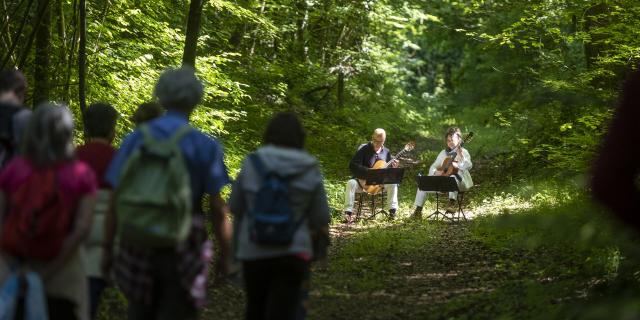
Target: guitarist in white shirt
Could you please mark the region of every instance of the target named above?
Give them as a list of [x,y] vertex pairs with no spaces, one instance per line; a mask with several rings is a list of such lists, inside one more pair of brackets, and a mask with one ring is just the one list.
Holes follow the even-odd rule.
[[[469,172],[472,167],[471,157],[467,149],[461,146],[463,142],[461,135],[461,130],[457,127],[450,127],[445,134],[445,140],[447,147],[441,151],[431,166],[429,172],[429,176],[435,176],[450,175],[456,178],[458,185],[460,191],[465,191],[473,186],[473,181]],[[427,195],[427,191],[423,191],[418,189],[414,203],[416,207],[412,217],[419,219],[422,217],[422,209],[426,200]],[[449,201],[445,210],[448,212],[455,212],[457,195],[457,192],[449,192]],[[445,162],[452,152],[456,153],[455,158],[448,160],[452,160],[449,165],[454,168],[448,172],[443,172]],[[453,174],[448,174],[452,171],[458,171]],[[467,136],[467,142],[471,135]]]
[[[373,133],[371,141],[359,146],[357,151],[349,163],[349,168],[353,176],[346,184],[345,197],[344,222],[348,223],[352,222],[352,213],[354,208],[355,196],[355,192],[363,192],[363,187],[357,179],[364,179],[367,169],[372,168],[375,163],[380,160],[387,162],[391,162],[389,166],[394,167],[398,167],[398,161],[393,159],[388,148],[384,147],[384,143],[386,139],[386,134],[385,130],[381,128],[376,128]],[[387,193],[387,205],[391,219],[395,218],[395,216],[398,206],[398,202],[397,198],[398,188],[397,184],[387,184],[383,186]]]

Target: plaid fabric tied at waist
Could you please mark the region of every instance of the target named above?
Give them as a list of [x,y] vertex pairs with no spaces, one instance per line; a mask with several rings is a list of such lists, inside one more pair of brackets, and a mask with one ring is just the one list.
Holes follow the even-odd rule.
[[213,255],[213,243],[207,237],[202,214],[197,214],[193,216],[191,231],[186,241],[175,249],[157,250],[143,250],[131,244],[121,243],[114,262],[114,271],[116,283],[127,298],[145,304],[152,304],[154,291],[157,279],[154,258],[158,255],[174,255],[179,281],[195,307],[203,307],[206,301],[206,291],[208,267]]

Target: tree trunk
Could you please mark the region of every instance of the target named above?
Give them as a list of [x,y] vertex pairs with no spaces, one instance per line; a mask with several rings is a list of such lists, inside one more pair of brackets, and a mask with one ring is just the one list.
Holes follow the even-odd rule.
[[34,63],[34,85],[33,98],[34,106],[49,99],[49,91],[50,75],[49,71],[51,46],[51,12],[49,0],[39,0],[38,5],[38,12],[42,12],[41,19],[37,25],[36,38],[35,58]]
[[36,34],[39,29],[40,24],[44,18],[45,12],[48,7],[49,0],[40,0],[37,2],[46,2],[47,5],[38,5],[37,16],[35,22],[33,23],[33,27],[31,32],[27,40],[19,60],[18,65],[18,69],[24,70],[25,68],[26,62],[31,52],[31,48],[36,37]]
[[195,64],[197,52],[197,44],[201,18],[203,6],[203,0],[191,0],[187,25],[185,44],[182,64],[183,66],[187,65],[193,67],[195,70]]
[[297,15],[296,26],[295,41],[294,48],[296,56],[299,61],[306,61],[305,42],[305,31],[307,23],[308,17],[308,9],[306,0],[298,0],[296,4],[296,17]]
[[63,92],[63,101],[68,103],[71,99],[70,87],[70,83],[73,70],[73,63],[75,59],[76,46],[78,43],[78,34],[79,30],[78,21],[78,5],[77,0],[74,0],[72,6],[73,10],[72,19],[73,32],[71,38],[68,49],[67,60],[66,75],[64,83]]
[[[245,35],[248,29],[247,23],[241,23],[236,26],[229,39],[229,43],[235,52],[239,51],[240,46]],[[238,0],[238,5],[247,10],[251,10],[251,0]]]
[[[32,6],[33,0],[29,0],[29,2],[24,12],[23,18],[19,27],[15,35],[10,48],[7,52],[2,61],[2,65],[0,65],[0,69],[5,69],[11,57],[14,53],[19,41],[18,41],[23,31],[24,27],[29,19],[29,12]],[[18,11],[16,10],[14,14]],[[7,24],[8,27],[8,21]]]
[[[251,47],[249,52],[249,56],[252,57],[253,57],[255,50],[257,38],[257,32],[254,31],[254,34]],[[264,0],[262,0],[261,4],[260,15],[262,16],[264,13],[266,6],[266,1]],[[276,46],[276,42],[274,39],[274,49]],[[274,53],[274,57],[276,54],[277,53]]]
[[604,3],[600,3],[587,9],[584,14],[585,17],[584,22],[584,30],[591,35],[591,40],[584,43],[585,57],[588,68],[592,68],[594,63],[596,62],[600,53],[607,48],[603,42],[607,36],[606,34],[594,33],[594,29],[604,27],[609,24],[608,19],[598,19],[597,17],[607,12],[609,7]]
[[[79,0],[79,5],[78,9],[79,13],[79,43],[80,41],[78,52],[78,68],[79,90],[79,104],[83,122],[83,128],[85,128],[84,123],[86,107],[86,38],[87,34],[86,25],[86,0]],[[84,132],[86,135],[86,128]]]
[[56,7],[57,23],[57,28],[58,36],[63,45],[65,45],[64,44],[66,40],[66,27],[64,13],[64,0],[58,0],[57,3]]
[[[2,26],[0,30],[5,30],[10,32],[9,27],[11,23],[11,18],[13,17],[17,17],[18,15],[18,11],[25,1],[26,0],[20,0],[20,2],[14,7],[12,12],[10,14],[9,12],[9,8],[6,2],[7,1],[3,1],[3,13],[2,11],[3,19]],[[21,15],[25,18],[26,18],[26,14]]]
[[341,69],[338,73],[337,94],[337,105],[338,109],[341,109],[344,105],[344,73]]

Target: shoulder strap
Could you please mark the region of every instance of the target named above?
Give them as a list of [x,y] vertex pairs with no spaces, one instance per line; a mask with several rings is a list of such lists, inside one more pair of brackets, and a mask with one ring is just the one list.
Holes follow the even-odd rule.
[[249,154],[249,157],[254,167],[260,176],[263,177],[267,176],[267,171],[264,165],[264,164],[256,152]]
[[140,126],[140,130],[142,134],[143,138],[143,141],[145,144],[150,142],[154,142],[155,140],[151,133],[149,125],[145,123]]
[[[192,128],[190,125],[184,125],[177,129],[173,134],[167,141],[172,144],[175,144],[183,138],[186,134],[190,132]],[[140,126],[140,130],[143,136],[143,141],[146,143],[151,142],[155,142],[156,140],[151,133],[150,126],[147,124],[143,124]]]
[[175,144],[179,142],[185,135],[191,131],[191,126],[187,124],[177,129],[171,137],[169,141],[171,144]]

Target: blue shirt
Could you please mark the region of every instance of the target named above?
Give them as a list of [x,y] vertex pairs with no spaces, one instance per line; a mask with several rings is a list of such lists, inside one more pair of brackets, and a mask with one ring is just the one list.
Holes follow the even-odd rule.
[[[194,202],[194,209],[201,211],[201,199],[204,194],[216,195],[220,192],[221,188],[230,182],[226,167],[223,161],[223,150],[219,143],[214,139],[195,129],[189,132],[180,140],[179,145],[181,149],[190,174],[191,188]],[[105,180],[116,189],[122,168],[131,154],[143,142],[143,136],[141,131],[137,129],[125,138],[120,148],[114,157],[105,175]],[[188,124],[188,116],[176,111],[168,111],[166,115],[148,122],[151,133],[156,139],[167,139],[179,128]]]

